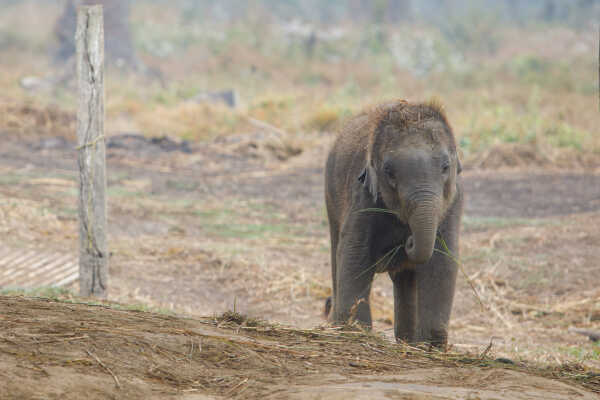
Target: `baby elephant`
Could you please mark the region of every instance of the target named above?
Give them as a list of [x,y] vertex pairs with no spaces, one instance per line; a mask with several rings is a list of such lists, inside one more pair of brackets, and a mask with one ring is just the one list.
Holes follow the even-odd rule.
[[333,289],[330,317],[334,322],[358,321],[368,327],[372,325],[369,296],[375,272],[387,272],[394,284],[394,330],[396,339],[411,343],[426,342],[442,347],[447,343],[448,325],[454,296],[457,266],[459,230],[463,201],[461,182],[458,176],[461,171],[453,134],[441,106],[436,103],[412,104],[405,101],[396,101],[378,106],[351,119],[342,129],[329,154],[326,165],[325,188],[326,204],[330,228]]

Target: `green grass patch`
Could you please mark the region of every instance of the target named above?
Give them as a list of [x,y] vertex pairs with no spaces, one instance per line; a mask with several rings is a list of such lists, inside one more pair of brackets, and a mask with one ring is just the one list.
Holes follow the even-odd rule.
[[177,181],[169,179],[166,183],[167,188],[179,191],[192,191],[196,190],[199,186],[199,182],[187,181]]
[[138,197],[145,196],[148,194],[138,191],[133,191],[128,189],[124,186],[117,185],[115,186],[111,186],[107,188],[107,195],[110,197]]
[[577,346],[563,347],[559,347],[560,351],[570,356],[576,358],[580,362],[589,360],[600,361],[600,342],[596,342],[591,344],[588,348]]
[[210,234],[226,238],[240,238],[245,239],[266,237],[276,235],[289,235],[293,230],[293,226],[288,223],[284,214],[276,212],[273,206],[263,203],[248,203],[238,205],[238,207],[230,209],[196,210],[192,213],[200,218],[199,225],[201,229]]
[[283,234],[290,233],[290,228],[286,226],[267,224],[241,224],[230,223],[226,224],[211,224],[203,225],[203,229],[215,235],[223,237],[248,239],[249,238],[258,238],[273,234]]
[[468,153],[476,153],[487,149],[495,144],[506,143],[514,143],[538,146],[543,144],[559,148],[571,148],[577,150],[583,150],[587,142],[592,140],[593,136],[590,132],[577,128],[566,122],[557,121],[542,115],[537,107],[530,105],[525,110],[519,111],[508,105],[495,105],[487,108],[480,113],[472,115],[467,128],[461,137],[459,143],[462,149]]
[[556,225],[560,224],[556,221],[548,219],[510,218],[496,217],[478,217],[464,216],[462,219],[462,225],[464,230],[469,231],[505,228],[523,226],[540,226]]
[[13,174],[9,175],[0,175],[0,185],[15,185],[20,183],[23,181],[24,177],[23,176],[11,175]]

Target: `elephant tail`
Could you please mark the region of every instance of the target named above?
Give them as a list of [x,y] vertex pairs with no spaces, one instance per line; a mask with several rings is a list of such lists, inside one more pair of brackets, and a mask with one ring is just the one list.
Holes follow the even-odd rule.
[[324,311],[323,315],[325,319],[328,319],[332,308],[332,297],[330,296],[325,300]]

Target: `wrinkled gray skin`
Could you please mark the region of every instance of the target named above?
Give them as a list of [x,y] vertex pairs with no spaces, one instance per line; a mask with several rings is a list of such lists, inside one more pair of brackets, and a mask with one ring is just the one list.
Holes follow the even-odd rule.
[[[388,272],[394,286],[394,329],[396,339],[411,343],[426,342],[443,347],[447,342],[448,328],[455,288],[457,265],[451,258],[433,249],[444,249],[436,235],[442,237],[453,255],[458,258],[459,229],[463,200],[459,176],[460,168],[452,132],[439,108],[425,104],[411,105],[401,102],[385,106],[385,112],[362,114],[352,120],[343,128],[327,159],[325,181],[326,203],[331,235],[333,292],[330,317],[335,322],[345,322],[352,319],[370,327],[372,323],[369,301],[369,294],[375,272]],[[397,245],[404,245],[392,260],[375,264]],[[381,208],[391,210],[396,214],[362,211],[371,208]]]

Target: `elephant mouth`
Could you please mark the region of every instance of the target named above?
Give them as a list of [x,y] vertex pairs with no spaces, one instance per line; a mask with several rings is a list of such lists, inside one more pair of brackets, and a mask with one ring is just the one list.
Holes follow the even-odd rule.
[[403,262],[403,266],[409,266],[412,268],[419,264],[423,264],[428,262],[430,258],[426,259],[415,260],[414,255],[416,251],[416,245],[414,237],[411,234],[407,239],[404,246],[405,252],[407,259]]
[[[410,268],[410,269],[414,268],[416,264],[409,260],[405,251],[404,251],[409,240],[414,241],[410,236],[405,243],[400,243],[390,249],[375,265],[375,273],[384,273],[386,272],[391,273],[401,271]],[[414,246],[414,242],[413,244],[410,246]]]
[[385,272],[392,273],[408,269],[413,269],[430,261],[436,251],[438,251],[436,244],[437,240],[440,236],[439,230],[436,229],[433,240],[434,242],[430,253],[420,259],[415,259],[414,255],[418,250],[418,244],[413,233],[409,228],[408,235],[403,243],[401,240],[399,243],[388,250],[383,257],[374,264],[376,274]]
[[432,245],[431,252],[427,255],[417,258],[416,255],[418,251],[418,246],[417,241],[412,233],[408,236],[403,246],[405,251],[405,255],[407,259],[405,264],[410,264],[413,266],[419,264],[423,264],[429,262],[433,256],[433,254],[437,251],[436,246],[437,239],[440,235],[439,231],[436,230]]

